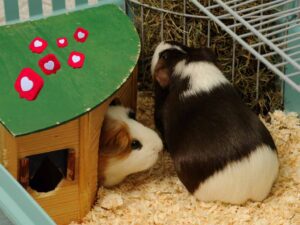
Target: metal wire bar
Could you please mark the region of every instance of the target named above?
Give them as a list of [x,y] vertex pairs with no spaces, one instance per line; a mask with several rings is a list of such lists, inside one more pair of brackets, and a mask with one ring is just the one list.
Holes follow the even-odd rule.
[[[300,40],[300,36],[298,37],[297,37],[293,39],[291,39],[287,41],[281,43],[276,46],[279,47],[280,47],[293,42],[296,41]],[[298,34],[299,36],[299,33]]]
[[[299,34],[297,33],[291,33],[293,34],[289,34],[286,36],[281,36],[276,38],[270,39],[269,40],[273,42],[277,42],[282,40],[286,38],[290,38],[295,36],[299,36]],[[257,47],[261,45],[262,45],[266,44],[264,42],[261,42],[251,45],[251,47]],[[287,41],[283,41],[285,42],[281,42],[280,45],[287,43]],[[293,40],[292,38],[291,40]]]
[[[287,21],[287,22],[272,26],[261,29],[260,28],[260,32],[265,33],[263,32],[271,31],[276,29],[276,31],[282,27],[287,28],[286,24],[287,25],[290,25],[291,21]],[[251,34],[253,33],[250,32],[240,35],[241,38],[247,37],[253,35]],[[292,23],[296,23],[295,25],[298,26],[296,25],[300,25],[300,24],[298,24],[299,21],[300,23],[300,19],[296,19],[292,21],[294,22]],[[291,25],[290,28],[292,28]]]
[[[273,36],[277,34],[277,35],[284,32],[289,30],[300,25],[300,24],[295,24],[291,26],[286,26],[282,29],[277,29],[276,31],[269,33],[265,34],[265,37],[268,37]],[[250,31],[249,33],[243,34],[245,35],[240,35],[241,38],[243,38],[253,35]],[[262,33],[267,30],[264,29],[261,29],[259,31]],[[289,21],[288,23],[290,23]]]
[[[212,9],[220,7],[218,4],[213,5],[209,6],[208,5],[207,9]],[[227,1],[227,4],[235,3],[239,1],[237,0],[230,0],[232,1]],[[255,0],[250,0],[253,1],[257,1]],[[239,0],[241,1],[243,0]]]
[[[239,20],[245,27],[251,31],[261,40],[266,44],[276,51],[277,51],[280,56],[286,60],[295,67],[299,70],[300,70],[300,65],[292,60],[292,59],[279,48],[273,43],[263,35],[240,16],[224,3],[220,0],[216,0],[219,4],[231,14]],[[195,0],[191,1],[194,2],[194,1]]]
[[[160,31],[161,41],[165,40],[164,39],[164,34],[163,36],[164,32],[164,20],[163,15],[164,17],[163,12],[161,12],[160,17],[161,22],[160,20],[161,24],[160,27]],[[161,8],[163,8],[164,2],[164,0],[161,0]]]
[[[248,14],[242,15],[245,16],[245,17],[257,14],[259,14],[264,11],[267,10],[268,10],[268,8],[264,8],[262,7],[270,6],[272,8],[277,7],[276,4],[278,2],[282,4],[283,1],[286,1],[284,0],[274,0],[274,1],[262,4],[260,4],[256,6],[249,8],[247,8],[240,10],[235,11],[240,14],[243,13],[254,10],[254,12]],[[240,5],[244,5],[248,4],[248,1],[244,1],[243,3],[240,3]],[[225,14],[225,15],[218,17],[220,18],[225,17],[231,15],[229,14]],[[235,5],[230,7],[233,9],[236,8]],[[257,11],[256,10],[256,9],[261,9]],[[290,1],[292,0],[288,0]],[[252,0],[251,2],[253,2]],[[285,4],[284,2],[283,4]]]
[[[295,49],[299,49],[300,47],[300,45],[294,45],[296,46],[292,46],[284,49],[281,49],[285,52]],[[264,57],[275,55],[277,54],[277,52],[273,52],[275,51],[271,52],[261,55]]]
[[[270,2],[273,3],[271,6],[265,8],[259,9],[261,10],[256,11],[243,15],[245,17],[257,14],[258,13],[267,11],[272,9],[277,8],[280,6],[284,5],[293,1],[295,0],[285,0],[280,3],[276,4],[275,1]],[[250,8],[250,10],[255,8],[257,7],[252,7],[254,8]],[[265,5],[267,5],[266,3]]]
[[[186,44],[187,42],[186,39],[186,17],[183,17],[183,44],[187,45]],[[186,0],[183,0],[183,13],[186,14]]]
[[[261,61],[257,60],[257,66],[256,70],[257,68],[256,77],[256,102],[259,98],[259,89],[260,73],[260,62]],[[258,51],[259,54],[261,54],[261,46],[259,46]],[[263,11],[260,12],[260,16],[262,19],[263,13]],[[261,0],[261,3],[263,3],[263,0]],[[262,26],[259,28],[262,29]]]
[[300,72],[298,71],[296,72],[294,72],[286,75],[287,77],[291,77],[298,76],[300,75]]
[[[283,32],[287,31],[295,27],[299,26],[299,24],[294,24],[290,26],[286,26],[285,28],[274,31],[266,34],[264,35],[267,37],[273,36],[273,35],[282,33]],[[261,30],[260,31],[261,33]]]
[[147,8],[161,12],[168,13],[174,15],[175,15],[191,18],[208,19],[210,18],[207,16],[196,15],[190,14],[186,14],[178,12],[176,12],[169,10],[164,9],[153,6],[151,6],[145,3],[142,3],[136,0],[130,0],[130,2],[140,6],[140,7]]
[[[241,38],[227,26],[218,18],[215,16],[201,4],[196,0],[190,0],[192,3],[208,16],[223,29],[234,38],[246,49],[254,55],[255,55],[257,59],[264,63],[267,67],[275,73],[282,79],[286,81],[289,85],[299,92],[300,92],[300,85],[298,85],[289,78],[281,71],[259,53]],[[300,71],[300,65],[293,60],[274,44],[266,38],[258,31],[246,21],[232,10],[226,4],[219,0],[214,0],[220,5],[244,25],[248,29],[255,35],[263,41],[278,53],[283,59],[287,61],[296,68]],[[262,24],[264,23],[259,23]]]
[[[269,24],[273,22],[279,21],[284,18],[287,17],[287,18],[293,16],[293,15],[297,15],[299,13],[299,9],[291,9],[293,10],[288,10],[276,13],[269,15],[264,16],[263,20],[265,21],[260,24],[256,24],[252,26],[255,27],[257,27],[261,25],[264,25]],[[259,17],[252,17],[253,19],[247,21],[249,24],[257,22],[261,20],[261,18]],[[236,26],[244,25],[241,23],[239,23],[235,25]],[[234,27],[234,25],[230,25],[229,28],[233,28]],[[271,18],[270,20],[266,20],[264,19]]]
[[[278,67],[289,64],[289,62],[285,62],[287,61],[281,63],[275,64],[273,65],[276,67]],[[293,59],[295,60],[293,61],[300,62],[300,58],[295,58],[297,59]]]

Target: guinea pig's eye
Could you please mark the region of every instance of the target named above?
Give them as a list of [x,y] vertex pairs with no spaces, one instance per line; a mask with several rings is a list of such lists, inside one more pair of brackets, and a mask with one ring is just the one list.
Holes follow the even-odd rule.
[[163,52],[160,57],[165,60],[167,60],[169,56],[168,52]]
[[133,111],[129,111],[128,113],[128,117],[132,119],[136,120],[136,113]]
[[133,140],[131,143],[131,149],[134,150],[140,150],[142,148],[142,144],[137,140]]

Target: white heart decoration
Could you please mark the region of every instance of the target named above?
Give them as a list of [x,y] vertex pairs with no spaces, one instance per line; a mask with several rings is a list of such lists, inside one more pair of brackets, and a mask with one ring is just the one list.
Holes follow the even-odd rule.
[[22,91],[26,92],[31,90],[33,87],[33,81],[29,80],[30,79],[26,76],[25,75],[22,79],[21,77],[21,81],[20,84],[21,82],[21,87]]
[[80,33],[79,31],[77,35],[79,39],[81,39],[85,37],[85,33],[84,33],[80,31]]
[[48,70],[53,70],[54,69],[54,65],[55,65],[53,61],[49,60],[51,61],[48,61],[48,62],[44,64],[44,68]]
[[76,55],[73,55],[72,57],[72,61],[75,63],[79,62],[81,59],[81,57]]
[[35,40],[34,43],[34,47],[41,47],[43,44],[41,41],[37,40]]
[[65,40],[64,39],[60,39],[59,42],[60,44],[64,44],[65,42]]

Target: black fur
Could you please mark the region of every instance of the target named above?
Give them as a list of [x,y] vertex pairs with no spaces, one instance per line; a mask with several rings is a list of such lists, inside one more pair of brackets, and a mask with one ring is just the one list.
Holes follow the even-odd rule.
[[[195,96],[191,96],[183,98],[179,97],[184,91],[188,89],[188,78],[184,80],[172,76],[173,68],[170,68],[171,71],[170,84],[167,88],[161,88],[156,82],[155,89],[155,122],[159,129],[161,129],[168,148],[174,161],[176,171],[178,176],[189,192],[193,193],[198,188],[199,184],[218,171],[223,169],[230,162],[240,160],[248,155],[260,145],[265,144],[269,146],[276,151],[276,147],[270,134],[263,124],[253,112],[245,106],[230,83],[218,86],[208,93],[203,92]],[[181,56],[166,59],[168,65],[176,65],[180,57],[186,58],[187,63],[195,61],[205,61],[216,64],[216,60],[207,49],[201,49],[199,54],[194,53],[195,49],[190,50],[183,48],[187,53],[185,57],[178,50],[166,50],[170,52],[174,55],[176,51]]]

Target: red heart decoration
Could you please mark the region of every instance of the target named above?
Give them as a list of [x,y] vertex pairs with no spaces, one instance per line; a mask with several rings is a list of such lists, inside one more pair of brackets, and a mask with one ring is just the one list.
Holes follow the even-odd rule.
[[56,42],[58,47],[60,48],[64,48],[64,47],[68,46],[68,39],[65,37],[61,37],[63,38],[57,38]]
[[80,68],[83,66],[85,59],[85,55],[83,53],[72,51],[74,52],[71,52],[69,56],[68,63],[71,67],[76,68]]
[[14,85],[15,89],[19,94],[20,98],[24,98],[30,101],[34,100],[37,96],[42,88],[44,84],[42,77],[41,77],[34,71],[30,68],[24,68],[20,73],[16,80],[16,81]]
[[80,27],[78,28],[77,28],[73,36],[74,36],[75,40],[82,43],[85,42],[89,34],[90,33],[86,30]]
[[38,63],[41,69],[45,74],[49,75],[55,73],[59,70],[61,66],[60,63],[54,54],[49,54],[40,59]]
[[37,38],[34,38],[31,42],[29,46],[29,49],[34,53],[40,54],[41,53],[46,49],[48,45],[47,41],[39,37],[35,37]]

